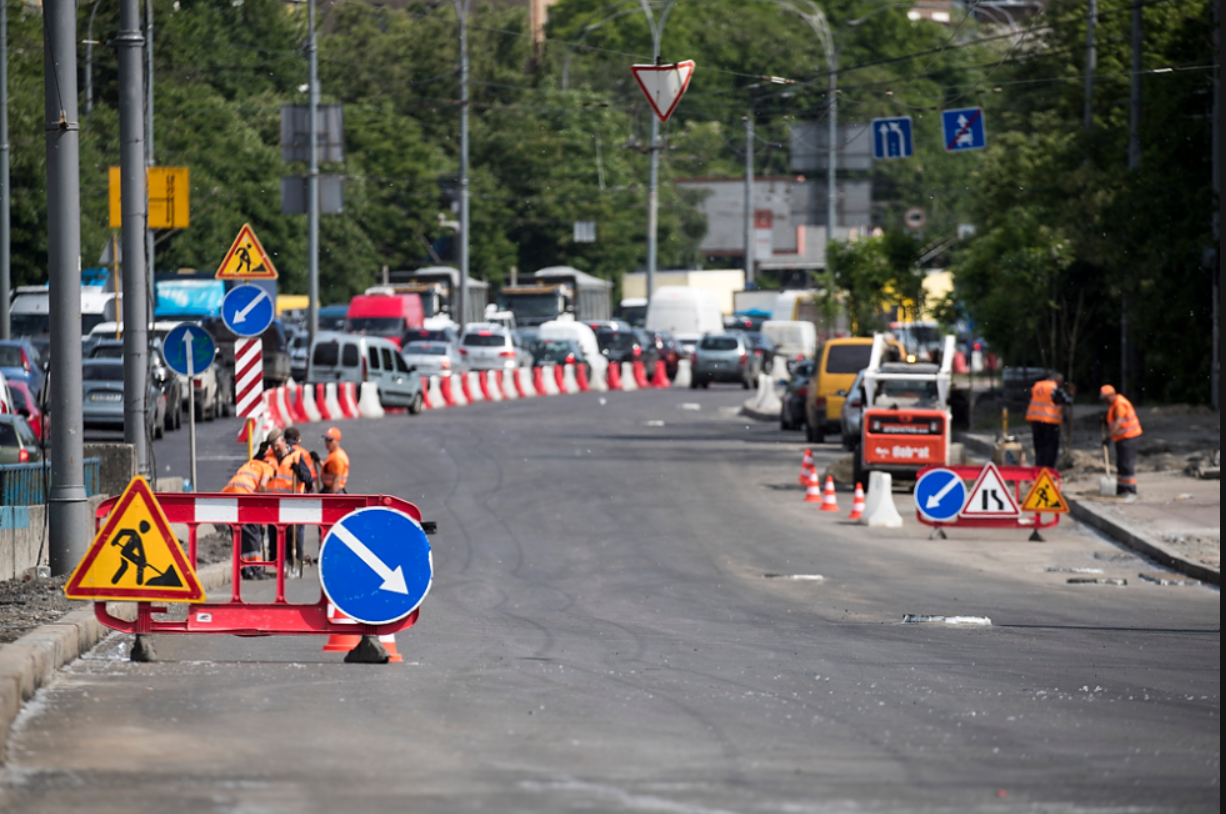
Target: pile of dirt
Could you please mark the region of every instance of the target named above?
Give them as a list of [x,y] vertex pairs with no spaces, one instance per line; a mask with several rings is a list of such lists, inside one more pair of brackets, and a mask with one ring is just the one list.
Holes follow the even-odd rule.
[[63,587],[67,580],[67,575],[45,579],[33,579],[26,581],[19,579],[0,582],[0,643],[12,642],[39,625],[54,623],[70,611],[90,606],[91,602],[67,599],[64,595]]

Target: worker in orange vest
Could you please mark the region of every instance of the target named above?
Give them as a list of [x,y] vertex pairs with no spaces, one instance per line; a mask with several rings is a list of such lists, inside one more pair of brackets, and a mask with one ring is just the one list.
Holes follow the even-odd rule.
[[1059,372],[1052,372],[1048,377],[1032,385],[1031,400],[1026,413],[1026,421],[1030,423],[1035,451],[1035,466],[1054,468],[1058,460],[1060,440],[1060,432],[1063,421],[1063,406],[1071,401],[1068,395],[1063,389],[1064,378]]
[[338,428],[332,426],[323,436],[328,455],[322,465],[321,486],[321,492],[336,494],[345,492],[350,466],[349,458],[340,445],[342,434]]
[[1100,398],[1108,403],[1109,407],[1104,417],[1104,422],[1116,447],[1117,461],[1117,495],[1137,495],[1136,462],[1138,439],[1143,433],[1135,408],[1127,398],[1117,392],[1112,385],[1102,385],[1100,392]]
[[[295,433],[292,440],[298,440],[297,429],[292,427],[283,432],[275,428],[267,435],[272,445],[265,460],[275,465],[276,471],[268,491],[280,494],[298,494],[313,491],[315,482],[309,454],[299,446],[291,446],[291,432]],[[285,533],[285,541],[294,541],[294,545],[287,546],[286,559],[289,566],[288,573],[292,576],[301,576],[304,544],[304,528],[300,526],[288,526]],[[275,540],[275,526],[269,526],[270,539]]]
[[[267,449],[267,441],[261,445],[253,459],[243,464],[222,490],[223,493],[248,494],[266,491],[275,474],[275,468],[263,459]],[[262,559],[262,527],[257,524],[243,524],[241,532],[241,561],[246,562],[254,562]],[[256,566],[244,566],[241,570],[241,579],[260,580],[266,578],[263,569]]]

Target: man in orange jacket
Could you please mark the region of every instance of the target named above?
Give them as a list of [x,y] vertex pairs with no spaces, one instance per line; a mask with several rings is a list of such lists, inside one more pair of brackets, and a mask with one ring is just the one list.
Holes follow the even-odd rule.
[[1138,440],[1143,432],[1135,409],[1130,401],[1121,394],[1117,393],[1112,385],[1103,385],[1100,391],[1100,398],[1108,403],[1109,407],[1104,417],[1104,421],[1116,446],[1117,460],[1117,495],[1137,495],[1136,462]]
[[[267,449],[267,442],[260,446],[253,459],[243,464],[222,490],[223,493],[249,494],[266,491],[276,472],[275,468],[263,459]],[[241,559],[245,562],[262,560],[262,527],[257,524],[243,524],[241,532]],[[244,566],[241,570],[241,579],[256,580],[264,579],[265,575],[262,568],[254,566]]]
[[1058,459],[1060,439],[1060,431],[1063,420],[1063,406],[1071,401],[1063,388],[1063,377],[1059,372],[1054,372],[1046,378],[1034,384],[1025,420],[1031,425],[1035,450],[1035,466],[1054,468]]
[[335,494],[344,492],[348,480],[350,465],[349,458],[340,445],[342,434],[338,428],[332,427],[323,435],[328,455],[322,465],[321,488],[322,492]]

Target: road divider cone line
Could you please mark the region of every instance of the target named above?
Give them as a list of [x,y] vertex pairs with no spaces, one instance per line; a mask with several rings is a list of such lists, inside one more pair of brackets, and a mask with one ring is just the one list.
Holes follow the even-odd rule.
[[324,419],[322,414],[318,408],[315,397],[316,391],[316,387],[312,385],[308,384],[301,387],[304,408],[309,422],[318,422]]
[[606,374],[607,390],[622,390],[621,369],[620,363],[614,362],[606,362],[607,369]]
[[824,512],[839,512],[834,482],[832,476],[827,476],[822,503],[820,510]]
[[306,403],[306,389],[302,385],[296,384],[294,388],[295,408],[299,415],[300,422],[305,423],[310,423],[318,419],[311,419],[311,413],[307,410]]
[[470,404],[474,402],[471,378],[469,373],[460,374],[460,391],[466,404]]
[[[594,389],[600,389],[594,385],[597,380],[593,377],[596,371],[595,367],[590,363],[581,363],[576,365],[576,379],[580,392],[588,392]],[[589,377],[588,368],[591,367],[593,375]]]
[[286,388],[283,386],[274,389],[273,392],[279,415],[285,423],[285,427],[294,424],[294,415],[290,410],[286,392]]
[[544,370],[543,366],[535,366],[533,369],[533,389],[537,396],[544,396],[548,395],[544,381]]
[[520,398],[530,398],[535,396],[536,392],[532,378],[534,374],[533,369],[522,367],[516,369],[515,381],[515,385],[517,393]]
[[692,381],[692,368],[690,360],[686,359],[680,359],[678,363],[678,367],[676,375],[672,385],[675,388],[680,389],[689,388]]
[[324,384],[325,392],[324,402],[326,409],[329,414],[329,420],[338,420],[346,417],[340,405],[339,396],[339,389],[336,382]]
[[645,389],[650,386],[647,380],[646,376],[645,365],[641,360],[633,362],[633,375],[636,386],[641,389]]
[[321,383],[313,386],[315,393],[315,404],[319,412],[321,421],[328,421],[332,420],[334,416],[329,411],[327,404],[326,385]]
[[449,407],[456,407],[457,403],[453,391],[454,376],[450,375],[440,376],[438,384],[440,393],[446,406]]
[[381,403],[377,384],[373,382],[363,382],[361,386],[361,393],[359,401],[359,411],[362,418],[371,419],[384,418],[385,412]]
[[560,385],[560,390],[567,394],[575,394],[579,392],[577,381],[575,375],[575,365],[572,363],[568,363],[562,366],[562,375]]
[[865,506],[865,495],[861,483],[856,482],[851,513],[848,518],[850,520],[858,520],[862,517]]
[[338,398],[343,416],[348,419],[355,419],[360,417],[360,411],[358,403],[357,384],[352,382],[346,382],[338,384]]
[[403,663],[403,657],[398,652],[394,634],[379,635],[379,640],[389,655],[389,663]]
[[669,388],[671,383],[667,375],[667,369],[663,360],[657,360],[655,364],[653,377],[650,385],[655,388]]
[[483,400],[488,402],[493,400],[490,392],[489,379],[489,371],[482,370],[477,373],[478,385]]
[[[340,634],[332,633],[320,652],[349,652],[361,642],[361,635]],[[327,614],[329,621],[335,624],[358,624],[345,615],[331,603],[328,603]]]
[[809,478],[809,473],[814,469],[812,454],[810,449],[806,448],[803,455],[802,462],[802,469],[797,481],[802,485],[807,485]]
[[553,364],[548,364],[543,367],[542,381],[547,395],[552,396],[556,396],[561,392],[558,386],[558,381],[557,366]]
[[503,400],[502,383],[504,374],[502,370],[495,370],[489,372],[487,376],[487,382],[489,393],[488,401],[499,402]]
[[421,406],[422,410],[428,410],[433,409],[430,394],[430,381],[432,377],[425,377],[420,379],[421,399]]
[[264,398],[264,414],[268,416],[275,428],[283,429],[289,425],[284,416],[280,412],[275,390],[265,391]]
[[502,393],[504,400],[514,400],[518,398],[517,385],[517,377],[519,368],[508,371],[502,378]]
[[819,479],[816,470],[811,470],[809,480],[807,484],[806,491],[805,502],[816,503],[822,503],[823,497]]
[[466,395],[466,389],[468,378],[466,373],[459,373],[452,376],[452,390],[457,406],[465,406],[470,403]]
[[627,362],[621,362],[621,371],[622,389],[626,392],[630,392],[638,389],[638,385],[635,377],[634,364]]
[[439,375],[433,375],[429,377],[429,398],[432,409],[438,409],[450,406],[442,393],[441,384],[443,377]]

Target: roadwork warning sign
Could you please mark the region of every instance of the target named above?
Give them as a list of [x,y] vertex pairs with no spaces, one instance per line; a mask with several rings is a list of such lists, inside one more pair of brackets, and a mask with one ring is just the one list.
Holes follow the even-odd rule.
[[121,601],[204,602],[205,594],[145,479],[137,475],[130,483],[114,507],[108,519],[64,588],[67,598],[101,601]]
[[1066,513],[1071,512],[1068,504],[1062,495],[1050,471],[1044,468],[1033,484],[1022,505],[1022,511],[1029,512],[1054,513]]
[[272,262],[263,248],[250,225],[244,223],[215,276],[216,279],[231,280],[277,279],[278,275]]

